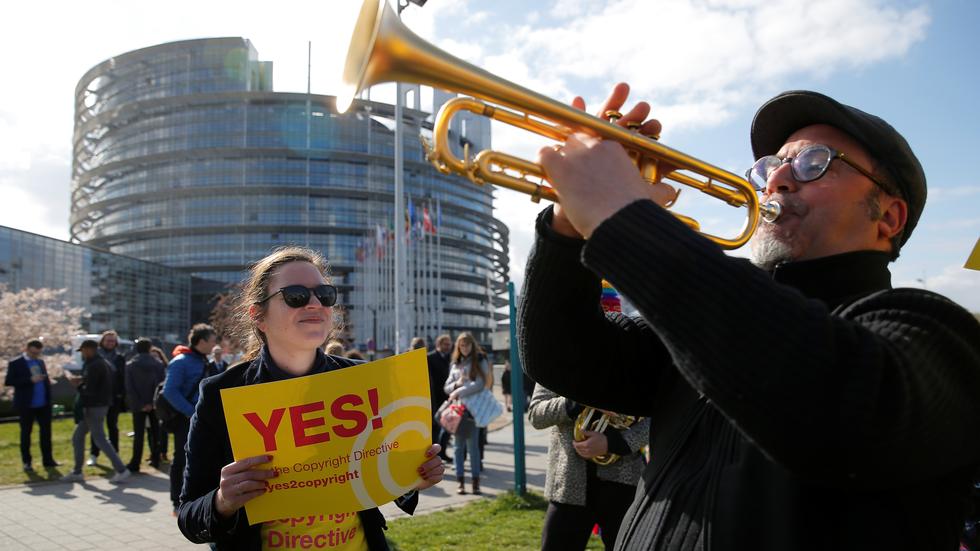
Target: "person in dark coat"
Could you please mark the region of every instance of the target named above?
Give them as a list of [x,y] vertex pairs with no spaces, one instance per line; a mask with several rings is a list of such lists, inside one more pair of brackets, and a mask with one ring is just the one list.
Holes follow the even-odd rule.
[[[523,366],[536,381],[562,396],[597,408],[650,418],[650,461],[619,532],[616,549],[675,550],[902,550],[933,551],[956,549],[974,476],[980,463],[980,325],[972,315],[945,297],[922,289],[892,289],[888,265],[909,237],[926,203],[926,175],[905,139],[884,120],[815,92],[793,91],[771,98],[756,114],[750,135],[756,162],[748,174],[761,194],[760,201],[781,205],[782,214],[762,223],[753,237],[751,260],[730,256],[661,207],[674,195],[667,185],[645,181],[618,142],[573,133],[562,147],[540,150],[542,166],[561,199],[560,207],[549,207],[537,218],[535,247],[528,261],[518,324]],[[604,313],[598,305],[603,277],[637,308],[640,316]],[[617,122],[651,135],[660,133],[659,121],[644,121],[650,105],[639,104]],[[617,110],[625,103],[628,87],[620,84],[600,111]],[[735,193],[749,202],[755,195]]]
[[[99,341],[99,354],[106,360],[110,370],[111,394],[112,398],[109,404],[105,418],[108,440],[118,453],[119,445],[118,415],[125,410],[125,369],[126,361],[124,356],[118,352],[119,337],[117,332],[113,330],[103,332]],[[93,431],[90,443],[90,455],[87,465],[92,466],[96,464],[101,450],[95,443],[95,432]]]
[[150,451],[150,465],[159,469],[159,427],[153,404],[154,393],[158,385],[165,380],[165,367],[151,354],[152,342],[147,339],[137,339],[135,345],[137,355],[126,364],[125,382],[128,404],[132,415],[134,435],[132,456],[127,468],[132,472],[139,472],[143,454],[144,435],[148,434],[148,440]]
[[39,427],[39,443],[42,455],[42,464],[46,467],[55,467],[60,464],[53,458],[52,451],[51,430],[52,408],[50,382],[45,363],[41,358],[43,343],[35,338],[27,343],[22,355],[9,362],[5,379],[5,386],[14,386],[14,409],[18,413],[20,426],[20,450],[24,472],[33,472],[32,457],[30,449],[32,430],[35,420]]
[[[434,349],[427,354],[427,360],[430,390],[431,410],[434,414],[448,398],[443,388],[443,384],[448,377],[450,368],[450,354],[452,350],[452,340],[448,334],[443,334],[436,337]],[[439,444],[441,448],[439,457],[448,463],[452,460],[446,453],[450,439],[450,433],[444,430],[437,420],[433,417],[432,430],[433,442]]]
[[[285,247],[255,263],[241,293],[243,330],[252,336],[245,361],[203,381],[191,422],[187,445],[187,460],[178,513],[178,525],[182,533],[193,543],[212,543],[217,550],[262,550],[268,542],[284,536],[279,522],[273,521],[251,525],[244,504],[267,491],[266,481],[275,475],[271,469],[260,467],[269,461],[267,454],[234,460],[222,403],[221,389],[289,379],[342,369],[355,369],[359,362],[344,357],[324,354],[321,346],[334,331],[336,288],[328,284],[326,262],[318,252],[300,247]],[[384,535],[385,519],[378,508],[349,512],[311,517],[310,522],[288,527],[285,537],[300,541],[323,537],[323,531],[354,534],[345,549],[383,551],[389,549]],[[434,456],[439,450],[435,444],[420,455],[419,474],[421,481],[416,488],[395,501],[402,510],[412,514],[418,501],[418,492],[441,481],[444,468],[442,462]]]
[[109,480],[113,483],[121,483],[132,475],[106,437],[104,431],[105,416],[112,399],[111,369],[108,363],[98,352],[98,344],[93,340],[84,340],[78,349],[84,362],[81,376],[68,375],[68,381],[79,389],[78,399],[83,411],[83,419],[76,424],[72,439],[74,455],[74,466],[72,472],[61,478],[64,482],[81,482],[85,480],[82,472],[87,432],[91,430],[96,445],[108,456],[116,472]]

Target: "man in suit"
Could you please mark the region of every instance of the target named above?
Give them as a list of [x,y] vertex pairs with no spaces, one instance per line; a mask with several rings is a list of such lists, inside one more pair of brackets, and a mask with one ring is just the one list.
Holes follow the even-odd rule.
[[36,339],[28,342],[22,355],[8,363],[5,385],[14,387],[14,406],[19,416],[20,424],[20,448],[24,472],[33,472],[32,459],[30,448],[32,428],[36,419],[40,429],[40,445],[44,467],[55,467],[60,464],[52,457],[51,428],[51,419],[52,413],[50,383],[44,362],[41,358],[43,343]]
[[228,362],[223,359],[223,349],[219,346],[215,346],[212,352],[212,359],[210,363],[210,374],[218,374],[223,372],[228,366]]
[[[437,410],[448,397],[444,391],[443,386],[448,377],[450,365],[449,359],[452,346],[452,340],[448,334],[443,334],[436,338],[434,349],[428,353],[427,358],[430,388],[431,405],[433,413]],[[449,441],[449,433],[441,428],[438,422],[433,419],[432,431],[433,443],[440,443],[441,449],[439,456],[445,461],[451,461],[446,452]]]

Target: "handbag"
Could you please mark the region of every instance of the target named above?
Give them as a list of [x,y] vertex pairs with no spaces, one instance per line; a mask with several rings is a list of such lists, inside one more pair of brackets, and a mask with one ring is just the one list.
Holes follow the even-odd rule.
[[451,404],[451,403],[448,399],[443,401],[443,403],[437,409],[433,414],[433,418],[435,422],[441,424],[441,417],[443,413]]
[[486,427],[491,422],[503,413],[503,406],[497,401],[492,392],[488,389],[484,389],[477,393],[461,398],[461,400],[473,417],[477,427]]
[[442,411],[439,417],[439,423],[446,431],[452,434],[456,434],[459,427],[466,413],[466,407],[462,404],[456,403],[450,405],[444,409],[440,408]]
[[177,425],[177,421],[179,417],[183,417],[183,414],[174,408],[164,395],[163,390],[166,383],[160,382],[155,389],[152,402],[157,419],[167,430],[174,430]]

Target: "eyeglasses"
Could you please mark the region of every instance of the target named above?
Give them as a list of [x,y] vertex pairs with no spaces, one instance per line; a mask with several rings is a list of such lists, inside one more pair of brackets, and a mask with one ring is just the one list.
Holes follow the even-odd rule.
[[287,286],[276,291],[260,301],[253,303],[257,305],[266,302],[277,294],[282,294],[283,300],[286,305],[292,308],[301,308],[308,305],[312,295],[316,296],[322,306],[326,307],[335,306],[337,298],[337,292],[336,287],[327,284],[323,284],[310,288],[300,285],[293,285]]
[[765,190],[770,176],[783,164],[789,163],[793,177],[797,182],[805,183],[817,180],[825,174],[833,160],[840,159],[869,179],[889,194],[894,194],[891,188],[874,177],[871,173],[848,158],[843,154],[828,146],[820,144],[804,147],[795,157],[789,157],[782,159],[774,155],[768,155],[760,158],[755,163],[746,173],[746,179],[760,192]]

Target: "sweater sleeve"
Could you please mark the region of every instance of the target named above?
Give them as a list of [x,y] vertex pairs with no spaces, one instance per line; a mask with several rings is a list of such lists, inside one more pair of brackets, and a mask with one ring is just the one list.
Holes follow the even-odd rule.
[[134,360],[126,364],[125,369],[127,372],[125,378],[125,386],[127,402],[134,411],[140,409],[143,405],[136,388],[136,377],[134,377],[134,372],[136,369],[136,361]]
[[636,452],[641,448],[649,443],[650,422],[650,418],[643,418],[626,429],[612,429],[607,431],[607,436],[609,443],[609,450],[619,455],[626,455]]
[[222,448],[222,442],[227,439],[227,434],[214,421],[224,423],[223,411],[220,400],[220,389],[215,385],[202,382],[199,400],[190,424],[186,449],[187,457],[178,512],[178,526],[187,539],[195,543],[209,543],[234,534],[238,529],[248,529],[244,506],[228,519],[220,517],[215,504],[216,495],[220,480],[220,473],[226,463]]
[[[518,315],[518,338],[523,367],[531,378],[562,396],[583,404],[627,414],[648,416],[662,377],[673,374],[668,353],[644,319],[617,314],[604,314],[601,308],[601,278],[580,263],[580,256],[584,242],[559,235],[551,229],[552,207],[547,207],[537,219],[536,242],[528,260]],[[627,246],[629,238],[619,245]]]
[[24,369],[19,367],[18,362],[15,360],[8,363],[8,366],[5,379],[5,386],[23,387],[27,387],[33,384],[30,379],[30,373],[29,369]]
[[456,368],[454,363],[454,367],[450,369],[450,372],[443,386],[443,390],[447,395],[451,393],[455,388],[455,384],[460,375],[460,370]]
[[528,419],[533,427],[540,430],[563,423],[571,423],[567,411],[567,399],[558,395],[542,385],[536,385],[534,392],[528,406]]
[[173,407],[189,418],[194,412],[194,405],[185,397],[181,391],[187,378],[190,377],[188,363],[179,359],[171,362],[168,372],[163,391],[164,396]]
[[[654,331],[667,344],[678,371],[768,455],[801,476],[870,486],[889,485],[898,477],[907,482],[921,480],[968,465],[980,458],[980,440],[975,437],[980,414],[980,327],[972,316],[945,298],[920,291],[889,290],[861,299],[840,315],[832,315],[821,302],[807,299],[794,289],[775,283],[767,274],[743,260],[730,257],[650,201],[636,201],[599,225],[582,252],[583,264],[605,277],[639,309]],[[623,242],[631,242],[631,254],[622,254]]]

